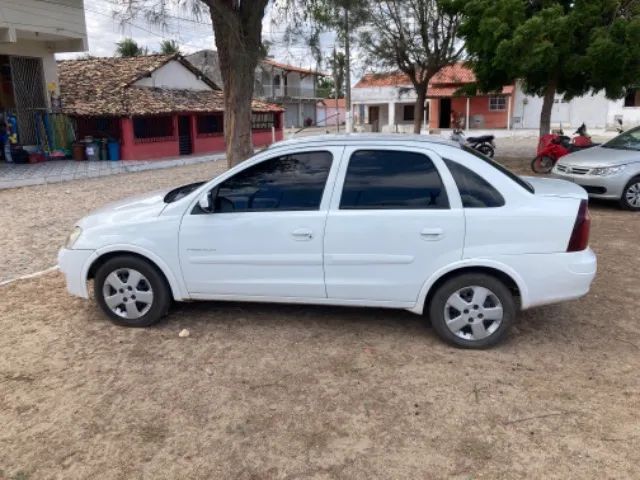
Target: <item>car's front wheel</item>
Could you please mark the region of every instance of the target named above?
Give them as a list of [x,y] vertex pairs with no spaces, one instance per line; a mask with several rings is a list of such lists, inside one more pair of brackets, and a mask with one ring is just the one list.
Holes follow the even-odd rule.
[[141,258],[128,255],[122,255],[108,260],[97,269],[94,281],[94,294],[97,302],[111,321],[119,325],[130,327],[147,327],[157,322],[167,313],[170,303],[170,291],[163,276],[153,265]]
[[466,273],[452,278],[444,282],[433,295],[429,307],[429,316],[434,329],[442,339],[459,347],[480,349],[490,347],[501,341],[511,326],[516,315],[516,303],[512,293],[503,282],[492,276],[481,273]]
[[636,211],[640,211],[640,177],[635,177],[628,182],[624,188],[622,196],[620,200],[621,206],[626,209]]

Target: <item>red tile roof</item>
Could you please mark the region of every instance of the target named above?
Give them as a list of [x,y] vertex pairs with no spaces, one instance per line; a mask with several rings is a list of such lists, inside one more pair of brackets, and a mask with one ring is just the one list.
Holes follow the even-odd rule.
[[[223,111],[223,99],[222,92],[189,62],[177,55],[150,55],[137,57],[123,58],[116,57],[61,61],[58,65],[58,71],[62,108],[65,113],[78,116],[117,116],[162,114],[184,112],[210,112]],[[135,81],[150,74],[171,60],[179,61],[213,89],[201,91],[140,87],[134,86]],[[282,111],[281,107],[254,99],[252,107],[253,111],[259,112]]]
[[[455,64],[445,67],[434,76],[429,83],[428,96],[432,98],[453,96],[458,89],[464,85],[470,84],[475,82],[476,78],[473,71],[460,62]],[[354,87],[355,88],[390,87],[398,86],[411,87],[413,86],[407,75],[401,72],[396,71],[387,73],[373,73],[364,75]],[[501,94],[511,95],[514,89],[512,85],[508,85],[503,87]]]
[[[335,109],[336,107],[336,99],[332,98],[327,98],[321,100],[317,102],[318,106],[324,106],[327,108],[331,108]],[[345,108],[346,104],[346,102],[345,98],[340,98],[338,99],[337,100],[337,108]]]

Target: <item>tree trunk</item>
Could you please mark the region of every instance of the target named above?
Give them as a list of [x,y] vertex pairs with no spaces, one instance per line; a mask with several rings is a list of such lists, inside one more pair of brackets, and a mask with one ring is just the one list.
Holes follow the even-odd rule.
[[554,103],[556,88],[556,84],[555,80],[549,83],[545,91],[543,99],[543,103],[541,111],[540,120],[540,126],[539,133],[540,137],[550,133],[552,108]]
[[223,82],[224,106],[224,135],[226,147],[227,163],[230,168],[253,155],[252,133],[252,104],[255,70],[261,55],[261,39],[262,21],[267,0],[258,0],[250,2],[237,2],[233,0],[208,0],[214,31],[220,69]]
[[424,119],[425,105],[427,89],[427,84],[419,84],[415,86],[417,97],[414,107],[414,130],[413,130],[415,134],[420,134],[422,126]]

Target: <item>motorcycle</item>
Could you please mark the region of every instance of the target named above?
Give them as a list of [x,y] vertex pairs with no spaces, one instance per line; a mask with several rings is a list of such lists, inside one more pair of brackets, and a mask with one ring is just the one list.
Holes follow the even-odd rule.
[[532,170],[536,173],[549,173],[560,158],[570,153],[597,145],[592,142],[591,138],[586,131],[586,125],[583,123],[576,131],[573,138],[564,135],[562,130],[541,137],[539,143],[536,157],[532,160],[531,165]]
[[454,129],[450,139],[457,142],[462,146],[468,146],[493,159],[495,152],[495,135],[485,135],[477,137],[470,137],[465,139],[462,129]]

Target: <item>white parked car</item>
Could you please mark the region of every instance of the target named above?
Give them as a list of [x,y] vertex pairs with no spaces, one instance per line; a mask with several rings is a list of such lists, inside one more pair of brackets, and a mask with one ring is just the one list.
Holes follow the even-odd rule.
[[590,221],[585,190],[574,184],[556,179],[520,178],[479,153],[442,139],[422,136],[347,135],[310,137],[278,143],[212,180],[122,201],[97,211],[79,221],[58,257],[71,293],[88,299],[88,279],[93,279],[96,302],[116,324],[141,327],[155,323],[168,312],[172,300],[231,300],[397,308],[427,314],[440,337],[460,347],[485,348],[503,339],[518,310],[586,295],[596,272],[596,257],[588,245]]

